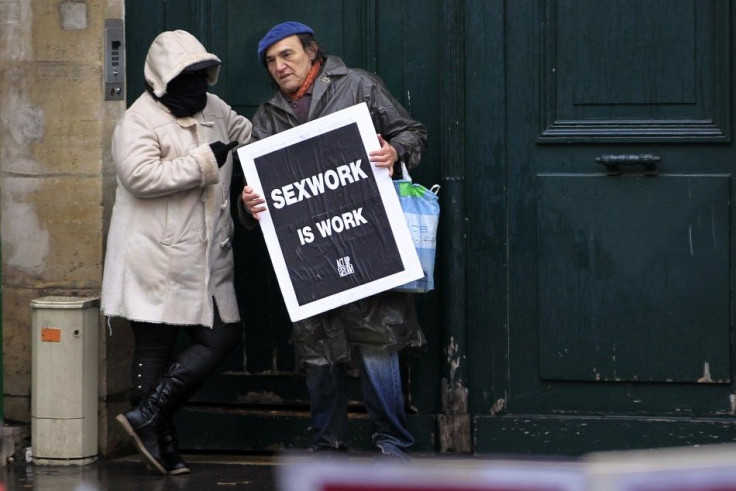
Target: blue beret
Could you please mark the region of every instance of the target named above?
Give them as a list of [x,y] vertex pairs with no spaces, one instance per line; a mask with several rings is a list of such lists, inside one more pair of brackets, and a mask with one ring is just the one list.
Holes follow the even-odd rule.
[[258,59],[261,64],[265,66],[265,52],[270,46],[283,39],[290,36],[300,34],[314,34],[313,30],[308,25],[293,21],[287,21],[274,26],[260,41],[258,45]]

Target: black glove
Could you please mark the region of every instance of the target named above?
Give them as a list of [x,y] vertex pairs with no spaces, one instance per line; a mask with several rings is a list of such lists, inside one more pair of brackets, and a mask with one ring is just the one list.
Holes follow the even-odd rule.
[[217,141],[210,144],[210,147],[214,154],[218,165],[218,167],[222,167],[226,161],[228,155],[230,151],[238,145],[238,141],[233,141],[225,145],[222,141]]

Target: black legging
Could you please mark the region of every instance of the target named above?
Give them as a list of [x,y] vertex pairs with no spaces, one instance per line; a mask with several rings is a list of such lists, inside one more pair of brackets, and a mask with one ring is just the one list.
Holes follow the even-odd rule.
[[[215,321],[212,328],[201,326],[181,326],[131,321],[131,325],[134,333],[134,348],[131,367],[132,387],[131,403],[135,404],[158,384],[158,379],[174,360],[184,367],[194,380],[188,381],[194,386],[198,386],[224,359],[242,340],[242,330],[239,323],[226,324],[221,321],[217,310],[214,317]],[[179,330],[184,328],[193,343],[185,347],[174,359],[173,353]]]

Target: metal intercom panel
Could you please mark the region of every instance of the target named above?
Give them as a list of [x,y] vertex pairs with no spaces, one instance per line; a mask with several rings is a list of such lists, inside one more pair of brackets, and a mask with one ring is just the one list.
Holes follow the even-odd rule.
[[123,100],[125,96],[125,37],[124,24],[122,19],[105,19],[105,49],[104,82],[105,100]]

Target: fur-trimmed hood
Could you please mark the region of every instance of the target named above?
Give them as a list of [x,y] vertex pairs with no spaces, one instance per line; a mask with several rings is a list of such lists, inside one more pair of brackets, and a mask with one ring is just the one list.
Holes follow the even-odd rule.
[[182,30],[163,32],[156,37],[152,43],[147,54],[144,67],[144,78],[152,88],[155,95],[160,98],[165,94],[168,83],[181,73],[185,69],[194,64],[209,61],[218,63],[208,68],[208,85],[214,85],[218,79],[221,61],[216,55],[209,53],[199,41],[191,34]]

